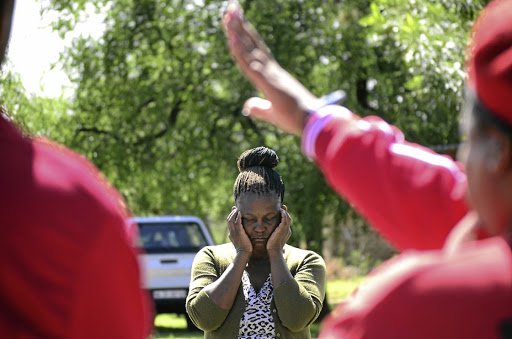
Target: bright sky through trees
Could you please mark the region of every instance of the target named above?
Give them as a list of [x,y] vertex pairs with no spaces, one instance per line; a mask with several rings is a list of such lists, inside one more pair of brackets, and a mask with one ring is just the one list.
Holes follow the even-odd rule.
[[5,66],[20,74],[21,80],[27,91],[34,94],[52,97],[59,96],[64,89],[66,96],[72,93],[71,84],[66,75],[59,66],[51,69],[52,64],[58,60],[59,54],[65,47],[70,45],[73,38],[82,34],[98,38],[103,31],[102,16],[94,13],[92,9],[88,13],[89,17],[87,23],[81,23],[74,32],[67,34],[64,40],[59,37],[58,33],[52,31],[51,24],[56,15],[52,13],[47,13],[41,18],[40,11],[42,6],[41,1],[33,0],[18,0],[16,5],[8,54],[9,62]]

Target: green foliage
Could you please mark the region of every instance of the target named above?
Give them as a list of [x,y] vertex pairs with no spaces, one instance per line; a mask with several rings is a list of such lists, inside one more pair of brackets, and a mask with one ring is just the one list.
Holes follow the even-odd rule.
[[[277,169],[283,176],[287,189],[285,200],[294,219],[292,242],[320,251],[322,246],[322,228],[327,222],[338,226],[350,213],[350,207],[330,190],[316,167],[301,155],[298,139],[241,116],[240,111],[245,99],[258,94],[235,67],[228,54],[221,26],[221,17],[227,3],[208,0],[43,0],[44,12],[57,11],[60,17],[53,27],[64,35],[79,22],[87,20],[85,8],[95,8],[105,14],[105,32],[99,40],[80,36],[62,56],[61,61],[77,87],[71,102],[25,97],[18,81],[12,74],[4,75],[2,89],[10,93],[5,104],[19,122],[32,132],[47,135],[86,155],[99,167],[127,199],[135,215],[168,214],[193,214],[209,219],[214,226],[223,227],[232,202],[232,186],[237,174],[236,157],[245,150],[262,144],[274,148],[282,160]],[[242,0],[247,16],[258,29],[279,62],[318,96],[342,87],[349,93],[346,105],[359,115],[378,115],[401,128],[409,140],[428,145],[458,142],[457,123],[463,77],[463,56],[470,25],[485,1],[381,0],[368,1],[350,0],[310,0],[284,1]]]
[[464,55],[468,40],[470,27],[477,14],[487,1],[471,1],[467,2],[451,0],[441,1],[376,0],[372,2],[370,13],[358,22],[365,28],[367,47],[375,51],[376,61],[374,65],[391,66],[396,70],[394,80],[391,72],[379,72],[379,66],[374,73],[377,84],[370,93],[370,102],[378,114],[402,129],[408,139],[426,145],[454,143],[458,141],[457,121],[462,99],[464,75]]
[[18,75],[3,68],[0,74],[0,104],[4,107],[5,113],[10,116],[26,134],[48,137],[61,142],[65,142],[70,131],[65,124],[59,122],[69,119],[69,104],[64,98],[47,98],[27,95]]
[[348,297],[364,280],[364,276],[356,276],[349,278],[345,279],[327,280],[326,290],[329,300],[330,304],[334,307],[346,297]]

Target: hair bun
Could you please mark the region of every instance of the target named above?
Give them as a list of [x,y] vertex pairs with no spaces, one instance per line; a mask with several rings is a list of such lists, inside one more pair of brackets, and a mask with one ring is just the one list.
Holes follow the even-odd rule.
[[246,151],[242,153],[239,157],[237,162],[238,168],[240,172],[250,167],[258,166],[274,168],[278,165],[279,161],[277,154],[273,150],[266,147],[261,146]]

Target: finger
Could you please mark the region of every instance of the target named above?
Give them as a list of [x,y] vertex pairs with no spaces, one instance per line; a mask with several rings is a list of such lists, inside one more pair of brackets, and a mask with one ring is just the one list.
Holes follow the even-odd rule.
[[273,59],[272,53],[256,29],[248,22],[244,21],[241,26],[241,31],[240,33],[248,39],[250,44],[263,53],[262,56],[268,59]]
[[240,212],[238,212],[238,216],[237,220],[235,224],[235,229],[239,234],[247,236],[247,234],[243,226],[242,220],[242,216]]
[[244,39],[234,33],[230,32],[228,35],[229,43],[229,50],[231,54],[237,65],[240,69],[251,81],[256,82],[260,81],[262,76],[261,72],[264,66],[265,59],[260,58],[262,54],[257,52],[254,47],[247,45]]
[[232,209],[229,214],[226,220],[229,222],[232,218],[235,213],[236,213],[236,209]]
[[[224,16],[224,25],[225,33],[229,41],[232,43],[236,40],[239,40],[236,45],[238,49],[243,49],[247,47],[247,44],[250,40],[250,38],[242,37],[244,35],[244,31],[242,28],[243,24],[239,14],[235,14],[239,11],[236,9],[227,12]],[[245,41],[242,44],[242,39]]]
[[223,16],[222,20],[225,27],[226,28],[227,24],[230,20],[234,19],[235,16],[239,16],[240,15],[239,11],[243,11],[237,2],[238,1],[230,0],[229,1],[228,6]]
[[246,116],[250,116],[259,120],[267,122],[272,122],[274,114],[272,103],[270,101],[260,98],[254,97],[249,99],[245,102],[242,114]]
[[235,226],[238,228],[239,227],[243,229],[241,219],[242,219],[241,214],[238,210],[237,213],[235,221]]
[[235,209],[236,210],[232,210],[227,219],[228,224],[228,228],[230,232],[234,230],[235,228],[235,221],[237,210]]
[[289,229],[290,230],[291,221],[291,217],[286,210],[282,209],[281,208],[282,221],[283,225]]
[[291,224],[292,219],[290,215],[286,210],[285,213],[288,224]]
[[253,43],[252,39],[244,35],[236,35],[230,34],[230,51],[242,72],[253,79],[253,81],[262,81],[261,77],[262,77],[269,62],[270,58],[269,54]]
[[268,60],[273,58],[271,53],[269,49],[264,42],[257,32],[248,22],[243,22],[235,21],[231,24],[233,25],[233,29],[231,34],[235,34],[240,43],[240,46],[245,53],[249,53],[255,58],[264,61]]
[[233,57],[244,74],[252,81],[258,81],[261,73],[261,69],[271,56],[267,48],[254,29],[252,29],[248,23],[243,21],[240,14],[241,9],[228,10],[224,18],[226,35],[229,43],[229,49]]
[[291,217],[287,211],[287,210],[282,209],[283,218],[285,227],[287,231],[286,234],[286,241],[287,243],[290,238],[292,233],[291,228]]
[[241,213],[237,210],[233,210],[233,214],[231,218],[231,222],[228,223],[229,227],[229,235],[230,239],[234,244],[233,237],[236,239],[240,239],[240,234],[244,234],[245,232],[242,225],[241,218],[242,220]]
[[237,225],[237,227],[240,233],[241,233],[248,237],[247,233],[246,232],[242,222],[242,217],[240,212],[239,221]]
[[280,211],[281,221],[278,227],[281,227],[282,228],[286,226],[286,216],[284,212],[285,212],[281,207]]
[[249,57],[250,52],[245,51],[245,47],[242,44],[238,36],[228,31],[228,45],[229,51],[235,62],[240,69],[247,77],[254,76],[251,72]]
[[230,30],[235,33],[240,37],[243,37],[247,44],[253,48],[257,48],[265,52],[266,56],[271,56],[270,51],[257,31],[247,20],[243,14],[243,10],[239,5],[235,4],[230,4],[227,11],[228,15],[225,16],[225,21],[226,27],[228,31]]

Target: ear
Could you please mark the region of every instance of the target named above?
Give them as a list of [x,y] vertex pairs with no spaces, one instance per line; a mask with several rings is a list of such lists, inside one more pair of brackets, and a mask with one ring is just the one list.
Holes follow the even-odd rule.
[[287,211],[287,206],[283,204],[282,207],[283,210]]
[[236,206],[232,206],[232,210],[236,209]]
[[508,173],[512,168],[512,142],[510,138],[502,133],[494,129],[491,129],[488,131],[489,135],[489,141],[488,145],[489,154],[487,166],[489,170],[498,175],[502,175]]

